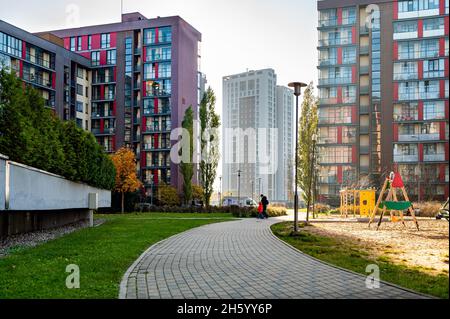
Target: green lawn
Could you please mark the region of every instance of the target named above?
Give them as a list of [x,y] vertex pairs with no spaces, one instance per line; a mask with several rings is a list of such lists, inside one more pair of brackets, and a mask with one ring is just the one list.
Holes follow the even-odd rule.
[[[128,268],[149,246],[173,235],[195,227],[232,219],[229,214],[131,214],[129,215],[100,215],[95,217],[107,220],[105,224],[96,228],[84,229],[34,248],[16,249],[14,253],[0,260],[0,299],[15,298],[45,298],[49,299],[58,298],[73,298],[77,299],[90,298],[100,299],[105,298],[118,298],[120,280]],[[74,263],[80,267],[80,289],[66,289],[66,277],[70,274],[65,272],[66,266]]]
[[282,240],[309,255],[326,262],[352,271],[366,275],[366,266],[375,262],[380,268],[381,280],[388,282],[416,291],[441,298],[449,299],[449,279],[448,275],[441,275],[435,276],[427,274],[425,269],[408,267],[404,265],[395,264],[390,260],[388,256],[382,256],[375,260],[370,259],[368,253],[360,246],[344,241],[328,237],[313,235],[305,231],[301,232],[295,237],[290,235],[293,227],[293,223],[288,222],[277,224],[272,226],[273,233]]

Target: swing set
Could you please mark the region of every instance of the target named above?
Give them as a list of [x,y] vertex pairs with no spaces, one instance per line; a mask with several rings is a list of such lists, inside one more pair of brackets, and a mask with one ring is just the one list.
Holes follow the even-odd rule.
[[[381,209],[381,215],[377,226],[377,230],[380,228],[384,215],[389,211],[391,218],[391,222],[401,222],[405,228],[406,226],[404,215],[404,211],[408,211],[412,217],[418,231],[419,229],[419,225],[414,212],[413,206],[406,191],[404,183],[400,174],[392,172],[386,179],[377,202],[370,217],[369,228],[375,219],[378,209]],[[403,195],[404,201],[400,201],[396,193],[400,190],[400,195]]]

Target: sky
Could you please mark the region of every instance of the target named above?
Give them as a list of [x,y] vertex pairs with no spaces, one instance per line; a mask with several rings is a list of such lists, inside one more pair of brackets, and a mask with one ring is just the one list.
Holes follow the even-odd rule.
[[[286,85],[290,82],[296,81],[317,83],[318,73],[317,67],[318,55],[316,48],[318,33],[316,29],[318,18],[316,0],[158,0],[123,0],[123,13],[138,11],[148,18],[179,15],[202,33],[202,72],[206,74],[209,84],[217,94],[217,110],[221,115],[222,103],[222,77],[251,70],[274,68],[278,77],[278,85]],[[35,32],[66,28],[117,22],[121,20],[121,0],[34,0],[20,1],[0,0],[0,19],[17,26],[29,32]]]

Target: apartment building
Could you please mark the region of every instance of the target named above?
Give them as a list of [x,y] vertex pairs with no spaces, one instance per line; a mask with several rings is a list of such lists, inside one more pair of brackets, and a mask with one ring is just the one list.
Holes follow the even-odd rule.
[[[225,196],[237,197],[240,190],[240,196],[258,199],[260,194],[264,194],[272,201],[287,202],[293,190],[293,167],[290,162],[293,156],[293,125],[294,121],[293,92],[288,88],[277,86],[277,75],[273,69],[265,69],[227,76],[223,78],[223,174],[223,182],[222,189]],[[241,129],[242,135],[228,135],[231,130]],[[255,133],[254,137],[250,135],[251,131]]]
[[[122,21],[117,23],[43,32],[32,35],[0,20],[0,60],[16,72],[25,82],[33,85],[41,91],[47,103],[63,120],[75,120],[79,126],[91,131],[107,152],[114,152],[124,145],[135,151],[138,165],[139,175],[145,186],[142,191],[144,195],[152,198],[161,182],[174,186],[181,192],[182,188],[182,177],[178,166],[171,161],[170,152],[175,142],[170,139],[172,128],[180,127],[186,110],[189,106],[193,107],[195,118],[198,118],[198,107],[206,85],[206,78],[200,71],[200,48],[201,34],[179,16],[148,19],[140,13],[122,14]],[[193,181],[197,182],[197,173]]]
[[362,187],[367,186],[378,187],[382,177],[394,169],[403,175],[409,193],[417,199],[435,198],[440,199],[448,197],[449,123],[448,85],[449,59],[449,0],[400,0],[396,1],[376,0],[325,0],[318,1],[319,19],[319,95],[320,100],[319,115],[319,192],[321,199],[336,203],[340,189],[344,186]]
[[25,83],[34,87],[41,93],[45,101],[46,106],[50,108],[63,120],[74,120],[81,127],[86,130],[90,130],[90,93],[91,81],[90,60],[63,48],[61,39],[53,38],[49,41],[20,29],[12,25],[0,20],[0,66],[12,71]]

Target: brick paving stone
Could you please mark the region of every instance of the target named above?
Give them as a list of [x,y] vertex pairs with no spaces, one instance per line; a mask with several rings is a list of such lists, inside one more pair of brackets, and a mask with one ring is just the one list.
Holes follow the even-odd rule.
[[382,282],[380,289],[368,289],[365,283],[366,277],[345,271],[320,262],[288,246],[273,236],[270,226],[281,220],[277,218],[262,222],[250,219],[209,225],[187,231],[158,244],[141,256],[136,264],[130,268],[124,277],[121,287],[120,298],[139,299],[184,299],[202,299],[206,298],[247,299],[308,299],[349,298],[354,299],[363,298],[368,299],[391,298],[416,299],[427,297]]

